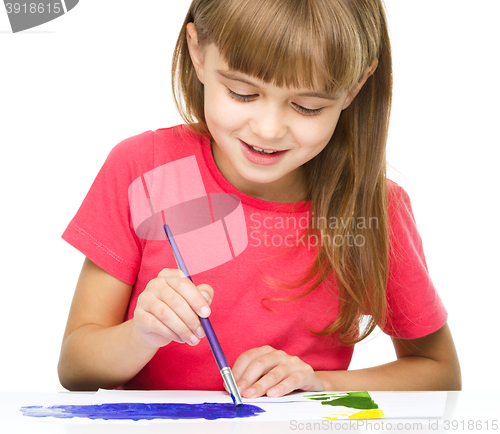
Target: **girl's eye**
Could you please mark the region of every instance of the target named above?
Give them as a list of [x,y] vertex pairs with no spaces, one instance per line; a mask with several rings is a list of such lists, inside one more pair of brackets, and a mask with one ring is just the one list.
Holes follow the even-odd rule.
[[[295,109],[300,113],[307,116],[318,115],[322,112],[322,109],[309,109],[296,104],[294,104]],[[259,95],[242,95],[234,92],[228,88],[229,95],[234,99],[238,100],[239,101],[247,102],[251,101],[256,97]]]
[[245,102],[250,101],[255,97],[258,95],[242,95],[234,92],[229,89],[228,90],[228,91],[231,97],[239,101],[243,101]]
[[302,114],[311,116],[314,115],[319,115],[322,111],[322,109],[308,109],[296,104],[294,104],[295,107],[298,112]]

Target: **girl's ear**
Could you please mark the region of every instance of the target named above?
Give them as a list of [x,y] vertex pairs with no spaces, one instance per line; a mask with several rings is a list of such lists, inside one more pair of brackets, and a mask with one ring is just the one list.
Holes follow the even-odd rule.
[[378,59],[374,59],[372,63],[365,71],[362,77],[355,86],[351,90],[348,94],[343,106],[342,110],[346,109],[351,103],[359,92],[369,77],[374,73],[377,68],[378,64]]
[[198,78],[203,85],[204,82],[204,73],[203,69],[204,65],[203,61],[204,59],[203,51],[199,44],[197,30],[193,22],[187,24],[186,29],[186,35],[188,47],[191,59],[196,72]]

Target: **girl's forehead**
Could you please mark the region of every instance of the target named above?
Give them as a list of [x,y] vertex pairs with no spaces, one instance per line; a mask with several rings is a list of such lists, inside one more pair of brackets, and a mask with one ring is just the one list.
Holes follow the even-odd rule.
[[279,87],[320,89],[329,93],[349,91],[361,78],[364,71],[377,56],[380,38],[377,14],[379,2],[375,0],[366,3],[366,14],[361,18],[350,9],[354,6],[344,0],[313,1],[299,0],[294,1],[296,7],[292,7],[289,0],[216,0],[204,3],[206,7],[195,16],[194,20],[203,44],[215,44],[231,69],[258,78],[265,83],[273,83]]
[[272,86],[302,94],[304,96],[322,98],[332,100],[337,100],[342,96],[343,92],[339,89],[334,91],[331,89],[325,90],[326,86],[321,85],[319,80],[315,80],[316,84],[308,85],[299,85],[307,81],[298,79],[296,85],[278,84],[273,80],[266,81],[255,75],[250,74],[245,71],[235,68],[231,68],[218,49],[214,44],[210,44],[210,46],[206,47],[205,58],[208,59],[218,77],[235,82],[239,82],[257,88]]

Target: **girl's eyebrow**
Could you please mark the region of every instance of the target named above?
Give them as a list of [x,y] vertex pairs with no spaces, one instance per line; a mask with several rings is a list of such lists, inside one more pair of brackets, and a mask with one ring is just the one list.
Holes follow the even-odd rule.
[[[216,72],[223,77],[230,80],[237,81],[241,82],[259,89],[258,85],[249,81],[230,71],[223,71],[218,69]],[[330,100],[337,100],[341,97],[337,95],[330,95],[326,93],[322,92],[307,92],[301,93],[295,96],[309,97],[320,98]]]

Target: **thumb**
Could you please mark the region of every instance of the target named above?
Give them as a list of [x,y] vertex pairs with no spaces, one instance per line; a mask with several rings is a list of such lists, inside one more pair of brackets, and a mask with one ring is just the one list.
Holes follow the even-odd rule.
[[210,285],[206,284],[201,284],[197,286],[197,287],[201,294],[205,299],[209,305],[210,305],[213,299],[214,294],[214,290],[213,289]]

